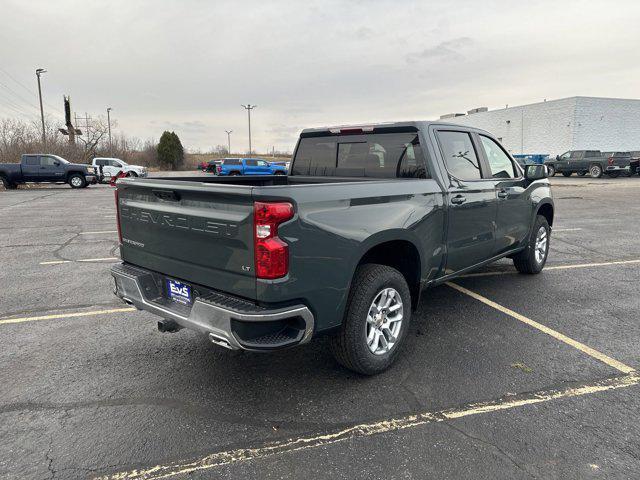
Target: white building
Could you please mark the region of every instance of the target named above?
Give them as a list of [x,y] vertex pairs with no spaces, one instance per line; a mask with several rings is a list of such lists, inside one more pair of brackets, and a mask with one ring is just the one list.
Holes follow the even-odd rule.
[[[605,151],[617,151],[640,150],[640,100],[592,97],[572,97],[561,99],[495,110],[474,109],[468,114],[460,116],[446,115],[440,117],[448,121],[484,129],[495,135],[512,154],[549,154],[554,156],[569,150],[591,149]],[[482,110],[475,114],[473,110]]]

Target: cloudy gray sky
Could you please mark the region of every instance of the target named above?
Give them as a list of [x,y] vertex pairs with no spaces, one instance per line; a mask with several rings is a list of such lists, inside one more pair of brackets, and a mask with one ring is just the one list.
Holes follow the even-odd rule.
[[292,150],[299,129],[308,126],[413,119],[433,119],[442,114],[482,106],[493,108],[577,95],[640,98],[640,1],[599,1],[404,1],[400,0],[340,1],[238,1],[182,0],[130,1],[0,0],[0,116],[37,117],[34,68],[47,67],[43,85],[47,112],[62,111],[62,94],[71,94],[74,111],[99,116],[110,105],[119,130],[140,138],[158,138],[164,129],[176,130],[188,150],[204,150],[226,142],[225,129],[232,129],[232,150],[247,150],[246,113],[239,104],[258,104],[252,116],[254,148]]

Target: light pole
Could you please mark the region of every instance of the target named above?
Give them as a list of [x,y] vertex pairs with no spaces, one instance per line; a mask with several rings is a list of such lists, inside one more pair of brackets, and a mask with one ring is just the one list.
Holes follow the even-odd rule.
[[251,138],[251,110],[257,107],[257,105],[254,105],[248,104],[246,105],[242,105],[242,107],[246,109],[248,114],[248,121],[249,141],[249,154],[250,156],[252,151]]
[[42,130],[42,138],[43,148],[46,148],[46,138],[43,107],[41,88],[41,82],[40,78],[41,74],[48,72],[41,68],[37,68],[36,72],[38,87],[39,99],[41,116]]
[[230,131],[225,130],[226,133],[228,138],[228,154],[231,154],[231,150],[230,135],[233,131],[234,130],[228,130]]
[[113,155],[112,144],[111,131],[110,116],[110,112],[112,109],[111,107],[107,107],[106,112],[107,112],[108,122],[108,131],[109,143],[109,147],[110,155]]

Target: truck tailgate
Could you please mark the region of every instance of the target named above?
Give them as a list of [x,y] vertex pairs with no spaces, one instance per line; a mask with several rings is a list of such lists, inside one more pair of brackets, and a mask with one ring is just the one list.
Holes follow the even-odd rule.
[[176,279],[254,299],[257,290],[254,273],[252,188],[248,186],[228,186],[177,181],[149,180],[135,180],[119,183],[117,192],[122,243],[121,252],[123,261],[158,272]]

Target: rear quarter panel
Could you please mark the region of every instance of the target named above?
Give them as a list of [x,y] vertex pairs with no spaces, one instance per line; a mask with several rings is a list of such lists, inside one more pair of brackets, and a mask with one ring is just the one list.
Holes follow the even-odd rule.
[[433,277],[441,267],[443,250],[444,212],[442,191],[434,180],[390,180],[381,181],[255,188],[254,200],[294,200],[296,213],[293,219],[279,227],[279,236],[290,245],[290,272],[285,278],[271,281],[257,280],[256,293],[258,301],[271,302],[302,300],[312,309],[316,319],[316,331],[325,330],[339,325],[342,321],[352,278],[359,262],[368,250],[381,243],[394,240],[405,240],[414,244],[421,256],[421,277],[427,279]]

